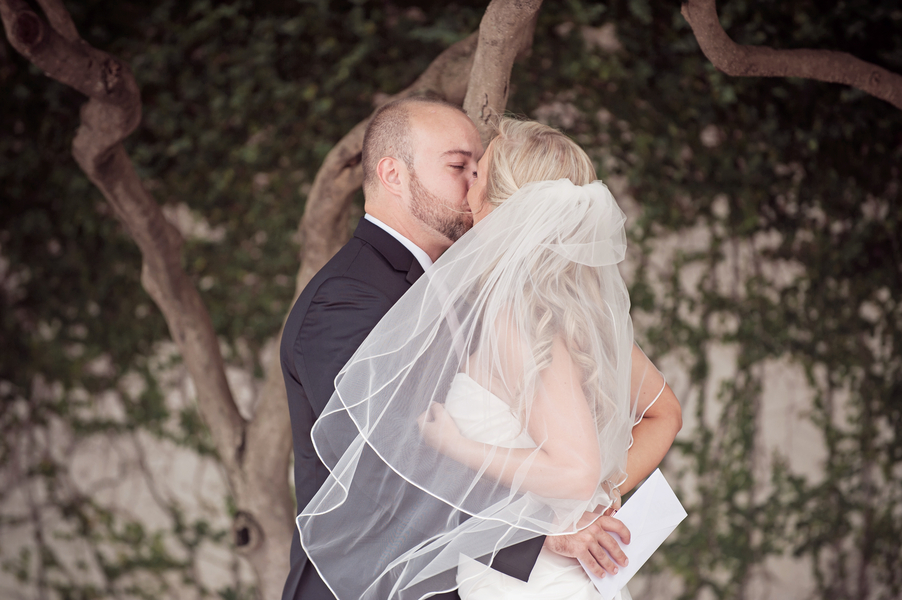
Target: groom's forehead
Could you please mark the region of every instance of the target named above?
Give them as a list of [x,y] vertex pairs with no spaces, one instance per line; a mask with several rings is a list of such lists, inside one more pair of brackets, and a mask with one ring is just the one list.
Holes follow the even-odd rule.
[[444,157],[455,152],[459,157],[468,156],[478,158],[482,151],[476,127],[466,115],[454,109],[442,107],[429,107],[414,112],[411,116],[411,133],[418,151],[427,149],[438,157]]
[[415,136],[414,153],[439,159],[448,158],[457,158],[467,153],[472,154],[472,149],[467,146],[459,135],[455,135],[444,128],[424,127],[419,130],[418,135]]
[[434,137],[423,144],[418,144],[414,153],[416,158],[432,160],[440,163],[445,162],[477,162],[483,153],[482,148],[466,142],[459,136],[444,135]]

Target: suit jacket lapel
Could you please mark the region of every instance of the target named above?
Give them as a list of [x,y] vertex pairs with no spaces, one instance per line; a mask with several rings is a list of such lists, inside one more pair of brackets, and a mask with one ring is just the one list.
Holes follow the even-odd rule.
[[362,217],[353,235],[369,244],[385,257],[391,266],[397,271],[406,273],[406,281],[412,285],[424,272],[420,263],[407,248],[391,235],[373,223]]
[[407,274],[406,280],[412,285],[416,282],[419,277],[424,274],[424,270],[420,262],[414,257]]

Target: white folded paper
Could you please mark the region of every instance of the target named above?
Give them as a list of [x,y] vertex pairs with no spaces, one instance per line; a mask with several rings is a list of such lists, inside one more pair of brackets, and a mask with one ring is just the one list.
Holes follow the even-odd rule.
[[631,537],[630,544],[625,545],[616,533],[609,532],[620,544],[629,560],[628,566],[619,568],[618,573],[614,575],[608,574],[602,579],[587,571],[589,576],[605,600],[611,600],[625,585],[687,515],[672,489],[658,468],[633,494],[617,513],[616,518],[624,523],[630,531]]

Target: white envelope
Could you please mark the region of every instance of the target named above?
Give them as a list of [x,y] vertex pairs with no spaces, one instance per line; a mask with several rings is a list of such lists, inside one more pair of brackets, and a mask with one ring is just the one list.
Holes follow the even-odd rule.
[[616,594],[624,586],[687,515],[675,494],[658,468],[633,494],[617,513],[615,518],[623,522],[631,532],[631,543],[624,545],[616,533],[610,533],[620,544],[629,560],[628,566],[619,568],[619,572],[613,576],[609,573],[603,578],[599,578],[587,570],[589,576],[605,600],[611,600]]

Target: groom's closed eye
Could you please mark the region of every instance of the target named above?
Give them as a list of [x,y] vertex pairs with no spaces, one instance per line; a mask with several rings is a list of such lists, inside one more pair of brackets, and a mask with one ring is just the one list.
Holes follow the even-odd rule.
[[[464,165],[452,164],[451,163],[450,167],[454,169],[460,170],[462,171],[467,169],[467,165],[463,164]],[[475,170],[470,174],[474,177],[477,177],[477,171]]]

